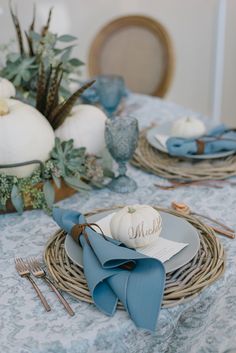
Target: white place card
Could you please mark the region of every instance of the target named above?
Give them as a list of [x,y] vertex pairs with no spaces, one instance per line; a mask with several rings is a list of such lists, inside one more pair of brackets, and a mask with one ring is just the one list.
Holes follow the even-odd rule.
[[153,257],[159,260],[164,263],[178,253],[189,244],[185,243],[182,243],[173,241],[160,237],[159,238],[159,239],[153,243],[145,247],[141,248],[138,249],[139,252],[146,255],[150,257]]
[[[182,243],[173,241],[160,237],[154,242],[145,247],[139,248],[136,250],[143,254],[157,259],[164,263],[178,253],[189,244],[187,243]],[[109,215],[96,222],[101,228],[106,236],[110,236],[111,238],[110,223],[111,219],[114,214],[115,213],[113,213]]]

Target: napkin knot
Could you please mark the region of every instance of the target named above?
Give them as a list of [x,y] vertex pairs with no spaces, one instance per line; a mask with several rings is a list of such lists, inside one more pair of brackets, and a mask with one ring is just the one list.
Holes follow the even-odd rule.
[[196,139],[197,150],[196,154],[200,154],[200,155],[205,153],[205,147],[207,142],[212,142],[225,141],[236,142],[236,139],[231,138],[223,137],[221,135],[216,137],[207,136],[205,140],[200,139]]
[[197,149],[197,153],[195,154],[200,154],[198,155],[204,154],[205,150],[205,142],[203,140],[197,139],[196,138]]
[[[80,243],[80,236],[83,235],[87,243],[87,244],[91,246],[88,235],[86,231],[86,226],[94,231],[93,227],[97,227],[101,233],[96,233],[99,234],[107,241],[107,239],[104,234],[104,233],[99,225],[95,223],[83,223],[81,224],[75,224],[72,228],[70,233],[72,237],[76,242]],[[130,261],[125,264],[121,265],[120,268],[127,270],[132,270],[135,266],[134,262]]]
[[93,230],[94,230],[93,227],[97,227],[99,230],[101,232],[97,234],[101,234],[106,241],[106,237],[105,237],[103,232],[101,228],[98,224],[94,223],[84,223],[82,224],[76,224],[72,227],[71,231],[71,235],[72,237],[75,241],[80,243],[80,237],[82,234],[89,245],[91,245],[90,244],[87,232],[86,231],[86,227],[88,227]]

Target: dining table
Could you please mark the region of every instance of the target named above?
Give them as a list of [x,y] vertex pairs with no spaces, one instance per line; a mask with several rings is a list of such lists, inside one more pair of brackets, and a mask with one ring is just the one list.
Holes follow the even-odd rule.
[[[58,228],[52,217],[41,210],[25,211],[22,215],[15,213],[0,215],[0,352],[9,353],[129,353],[217,353],[236,352],[236,240],[227,238],[217,234],[224,246],[226,254],[226,270],[220,278],[193,298],[184,303],[161,310],[155,332],[151,333],[136,327],[125,311],[118,309],[112,318],[100,312],[95,306],[76,299],[64,292],[63,294],[75,312],[73,317],[69,316],[55,295],[41,279],[36,280],[52,308],[51,312],[46,312],[28,282],[17,274],[14,263],[14,257],[26,258],[32,256],[42,260],[45,244]],[[154,184],[168,185],[168,181],[129,165],[128,174],[136,180],[138,187],[135,192],[127,194],[115,193],[106,188],[77,193],[73,196],[58,203],[60,207],[79,211],[83,213],[99,208],[108,208],[116,205],[139,204],[158,205],[169,208],[173,201],[184,202],[194,211],[211,216],[236,230],[236,186],[223,182],[220,189],[203,184],[179,187],[173,190],[163,190]],[[126,99],[123,114],[131,114],[138,119],[140,130],[154,123],[159,124],[189,114],[201,118],[200,114],[163,99],[137,94],[129,94]]]

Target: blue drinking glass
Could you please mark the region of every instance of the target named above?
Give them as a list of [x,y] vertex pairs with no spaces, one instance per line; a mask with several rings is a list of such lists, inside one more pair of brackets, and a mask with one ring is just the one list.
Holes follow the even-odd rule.
[[127,168],[126,164],[132,157],[134,153],[137,146],[139,133],[138,122],[136,118],[129,116],[122,117],[116,116],[111,119],[108,119],[106,123],[105,134],[105,139],[108,150],[113,158],[115,159],[118,164],[118,176],[111,181],[108,186],[111,190],[120,193],[126,193],[135,191],[137,187],[136,181],[126,175]]
[[124,80],[121,76],[115,75],[99,75],[101,76],[97,76],[96,81],[97,95],[98,93],[99,101],[100,103],[110,118],[113,116],[117,109],[120,103],[122,98],[125,94],[125,87]]

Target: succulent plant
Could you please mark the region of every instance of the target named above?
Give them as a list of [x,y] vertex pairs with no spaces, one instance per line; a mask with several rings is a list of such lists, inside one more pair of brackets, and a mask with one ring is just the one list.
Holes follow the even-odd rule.
[[60,142],[59,138],[55,138],[55,146],[51,152],[51,158],[54,163],[55,166],[59,169],[61,174],[63,177],[69,175],[77,173],[77,172],[82,173],[84,172],[85,156],[85,148],[74,148],[73,144],[73,140],[66,141]]
[[89,185],[81,180],[81,176],[85,173],[85,168],[86,154],[85,156],[86,148],[73,148],[73,140],[65,141],[61,142],[57,137],[55,141],[55,146],[51,153],[51,158],[55,166],[61,175],[63,179],[68,185],[77,190],[83,189],[88,190],[90,189]]

